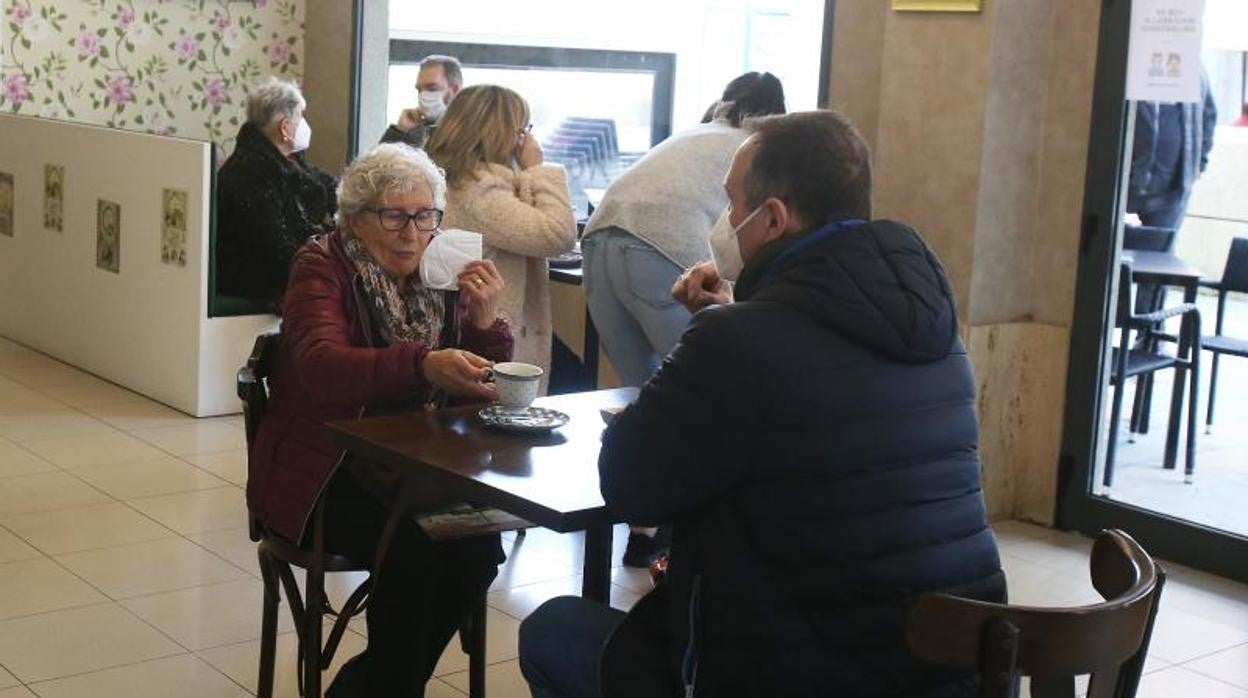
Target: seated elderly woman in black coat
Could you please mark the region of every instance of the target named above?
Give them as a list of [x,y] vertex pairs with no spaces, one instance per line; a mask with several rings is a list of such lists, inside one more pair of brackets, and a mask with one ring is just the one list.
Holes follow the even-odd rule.
[[295,83],[271,79],[254,89],[247,99],[246,120],[237,134],[235,149],[219,171],[217,195],[218,217],[216,249],[218,294],[262,301],[275,309],[286,286],[291,257],[310,236],[331,231],[337,179],[307,163],[303,153],[310,145],[311,129],[303,113],[307,104]]

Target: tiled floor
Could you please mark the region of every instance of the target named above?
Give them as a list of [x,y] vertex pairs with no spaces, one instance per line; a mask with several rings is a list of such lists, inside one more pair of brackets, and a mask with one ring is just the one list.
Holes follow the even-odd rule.
[[[1211,354],[1203,352],[1197,411],[1198,423],[1194,483],[1184,483],[1182,455],[1185,439],[1180,440],[1180,455],[1176,470],[1166,470],[1161,467],[1173,382],[1173,371],[1158,371],[1155,384],[1150,432],[1130,442],[1127,431],[1131,402],[1135,392],[1134,381],[1128,382],[1118,444],[1113,488],[1105,493],[1111,498],[1248,537],[1248,458],[1243,457],[1248,443],[1248,392],[1242,388],[1248,384],[1248,359],[1224,355],[1220,361],[1215,421],[1212,433],[1205,433],[1205,420],[1211,373]],[[1248,339],[1248,300],[1232,296],[1226,312],[1226,334]],[[1202,295],[1199,299],[1205,333],[1212,333],[1216,304],[1214,298]],[[1182,302],[1179,294],[1172,292],[1167,303]]]
[[[198,421],[0,339],[0,698],[23,696],[245,696],[255,691],[261,589],[245,527],[243,433],[238,417]],[[1148,698],[1188,696],[1248,698],[1248,587],[1172,565],[1142,694]],[[515,660],[518,622],[544,599],[579,589],[580,538],[535,529],[522,538],[507,537],[508,558],[489,596],[487,672],[491,697],[528,696]],[[1013,521],[996,525],[1015,603],[1076,604],[1094,599],[1086,572],[1088,540]],[[440,663],[428,694],[434,698],[464,696],[467,688],[467,658],[453,644]],[[279,638],[278,696],[295,696],[293,668],[294,636],[284,615]],[[648,587],[644,574],[617,566],[614,573],[613,604],[627,609]],[[327,676],[365,645],[362,623],[355,622]],[[331,595],[341,599],[357,579],[333,579]]]

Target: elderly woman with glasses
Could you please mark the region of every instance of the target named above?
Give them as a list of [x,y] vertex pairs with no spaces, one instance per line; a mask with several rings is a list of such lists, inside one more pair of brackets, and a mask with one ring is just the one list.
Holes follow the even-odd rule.
[[[504,282],[492,261],[471,262],[458,277],[458,291],[448,292],[422,287],[418,270],[422,255],[440,225],[447,187],[442,174],[423,152],[401,144],[382,144],[346,168],[337,193],[337,231],[311,240],[296,253],[283,303],[282,335],[270,374],[271,401],[249,457],[248,506],[271,533],[302,542],[318,497],[326,497],[325,549],[361,561],[372,561],[384,527],[395,505],[396,477],[374,464],[344,461],[323,423],[398,410],[420,409],[453,398],[488,401],[496,396],[487,379],[492,362],[509,360],[512,350],[511,332],[496,310]],[[344,666],[329,694],[420,695],[448,641],[495,576],[503,556],[498,534],[447,542],[433,542],[410,515],[402,518],[379,571],[383,582],[372,590],[367,612],[368,650]],[[423,491],[409,505],[419,513],[446,503]]]
[[501,297],[501,313],[512,324],[516,337],[516,360],[538,364],[549,373],[552,343],[552,326],[547,258],[571,250],[575,240],[575,226],[566,171],[559,165],[545,163],[541,145],[531,131],[529,106],[521,96],[508,88],[494,85],[476,85],[463,89],[452,101],[426,146],[430,156],[446,171],[449,187],[445,225],[483,234],[486,257],[495,261],[509,285]]

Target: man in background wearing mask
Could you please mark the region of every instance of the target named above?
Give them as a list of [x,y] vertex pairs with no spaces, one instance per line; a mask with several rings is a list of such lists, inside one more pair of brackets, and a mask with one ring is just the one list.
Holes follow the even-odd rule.
[[836,112],[818,111],[760,118],[734,156],[725,184],[730,203],[717,237],[731,239],[743,264],[738,271],[724,267],[701,292],[726,300],[721,276],[737,277],[734,302],[697,311],[680,341],[631,406],[614,418],[603,437],[599,466],[603,498],[618,518],[640,524],[674,526],[666,579],[625,614],[576,597],[553,598],[528,617],[520,628],[520,665],[536,697],[585,696],[974,696],[975,675],[919,663],[906,650],[902,617],[917,595],[934,590],[992,602],[1004,600],[1005,582],[980,488],[974,379],[959,333],[953,292],[936,257],[912,228],[892,221],[871,220],[871,173],[868,148],[852,125]]
[[444,55],[430,55],[420,61],[417,84],[419,107],[402,110],[397,125],[390,125],[382,137],[381,142],[404,142],[414,147],[423,147],[449,104],[463,87],[462,66],[457,58]]
[[336,202],[337,179],[306,162],[305,153],[310,144],[312,131],[304,115],[306,102],[296,84],[271,78],[248,94],[246,120],[238,132],[234,151],[219,171],[217,193],[217,295],[261,301],[275,310],[285,288],[291,259],[309,236],[331,231]]

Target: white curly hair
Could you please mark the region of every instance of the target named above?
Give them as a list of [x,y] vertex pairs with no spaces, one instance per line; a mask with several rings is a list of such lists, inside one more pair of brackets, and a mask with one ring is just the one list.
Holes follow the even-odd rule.
[[374,204],[387,194],[408,192],[426,185],[431,191],[435,208],[445,209],[447,184],[444,173],[424,151],[401,143],[385,143],[356,158],[343,172],[337,191],[337,223],[343,226],[347,217],[356,214]]

